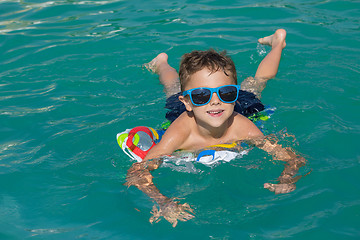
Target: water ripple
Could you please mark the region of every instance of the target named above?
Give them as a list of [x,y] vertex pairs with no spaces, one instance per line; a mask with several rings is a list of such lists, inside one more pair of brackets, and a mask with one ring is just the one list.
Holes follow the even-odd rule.
[[[55,90],[56,88],[56,83],[55,85],[54,83],[49,85],[44,88],[38,89],[22,89],[16,90],[2,91],[0,97],[0,101],[5,100],[16,98],[24,98],[38,96],[44,95],[49,93]],[[15,84],[8,83],[7,85],[6,83],[7,88],[12,89],[16,88],[16,87],[12,85],[17,85]]]
[[[172,230],[176,239],[210,236],[215,239],[255,239],[286,238],[303,239],[313,235],[339,239],[359,236],[357,223],[359,204],[359,189],[356,176],[360,160],[356,144],[360,130],[357,111],[359,99],[358,83],[359,63],[359,4],[355,1],[324,0],[298,1],[219,1],[205,0],[200,2],[178,1],[126,1],[122,0],[84,1],[61,0],[43,1],[1,0],[0,5],[0,66],[0,115],[1,123],[0,162],[0,208],[0,227],[6,236],[70,239],[78,238],[112,238],[149,239],[166,238],[169,227],[166,222],[151,226],[147,223],[152,204],[140,191],[122,186],[128,168],[132,162],[121,152],[114,138],[117,132],[139,125],[158,126],[164,118],[164,94],[156,76],[142,70],[140,66],[161,51],[168,51],[170,64],[177,67],[182,54],[191,50],[208,48],[227,49],[235,61],[241,75],[252,74],[263,57],[270,49],[256,44],[256,39],[282,26],[288,30],[288,45],[284,52],[278,78],[269,82],[263,99],[278,108],[267,126],[275,133],[286,127],[296,135],[298,143],[288,142],[307,155],[313,173],[299,181],[296,192],[284,195],[275,195],[262,188],[264,180],[273,179],[281,173],[282,164],[274,164],[262,153],[251,151],[247,157],[212,169],[204,168],[197,175],[174,171],[162,167],[153,173],[161,191],[172,196],[184,196],[196,209],[196,218]],[[145,233],[137,231],[140,222]]]

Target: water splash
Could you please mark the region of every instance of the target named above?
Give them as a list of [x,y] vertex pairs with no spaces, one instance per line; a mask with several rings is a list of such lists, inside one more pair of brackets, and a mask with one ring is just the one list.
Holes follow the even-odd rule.
[[259,57],[264,57],[267,53],[265,46],[259,43],[257,43],[257,48],[256,46],[257,53]]

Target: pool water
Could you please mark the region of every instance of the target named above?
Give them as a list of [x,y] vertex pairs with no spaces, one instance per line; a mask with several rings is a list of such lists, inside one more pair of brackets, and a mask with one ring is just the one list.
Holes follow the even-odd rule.
[[[360,131],[359,64],[360,45],[359,16],[360,3],[356,1],[166,1],[110,0],[92,1],[56,0],[47,2],[35,0],[2,0],[0,4],[0,192],[0,239],[290,239],[360,239],[360,190],[359,183],[360,159],[358,139]],[[288,35],[277,77],[269,82],[262,96],[262,102],[278,108],[270,120],[265,123],[266,132],[281,135],[285,133],[296,137],[282,139],[283,143],[294,148],[309,161],[303,171],[312,170],[311,174],[299,180],[296,191],[278,196],[263,188],[263,183],[276,180],[283,168],[283,164],[274,161],[265,152],[255,149],[244,157],[212,167],[194,164],[196,171],[181,171],[165,166],[153,172],[155,183],[166,196],[179,198],[181,203],[189,203],[195,211],[195,218],[186,222],[180,222],[175,229],[165,219],[155,224],[149,224],[153,202],[135,187],[124,187],[126,172],[133,162],[118,147],[115,137],[118,132],[137,126],[159,127],[164,119],[165,94],[156,76],[142,66],[162,51],[169,55],[169,63],[177,69],[182,54],[192,50],[213,48],[228,51],[237,66],[239,80],[254,74],[259,63],[270,48],[257,45],[257,39],[273,33],[277,28],[286,28]]]

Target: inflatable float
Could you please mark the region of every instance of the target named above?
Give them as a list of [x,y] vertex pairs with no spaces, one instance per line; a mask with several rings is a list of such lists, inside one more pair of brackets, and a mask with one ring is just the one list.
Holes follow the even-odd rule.
[[[116,135],[117,142],[120,147],[127,156],[136,161],[141,162],[152,147],[156,145],[161,139],[170,123],[168,122],[162,125],[162,129],[158,130],[151,127],[141,126],[135,127],[121,132]],[[186,151],[180,151],[176,152],[176,156],[187,162],[190,161],[200,162],[206,165],[211,165],[222,160],[228,162],[247,153],[248,151],[235,149],[237,145],[235,142],[230,144],[222,144],[209,147],[201,151],[192,152]],[[269,119],[275,109],[273,108],[267,108],[263,111],[255,114],[248,119],[252,120],[260,129],[263,129],[263,122]]]

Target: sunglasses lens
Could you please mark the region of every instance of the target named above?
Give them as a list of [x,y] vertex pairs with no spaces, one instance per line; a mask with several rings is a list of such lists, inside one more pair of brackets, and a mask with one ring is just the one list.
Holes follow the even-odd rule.
[[196,89],[191,92],[191,96],[193,103],[197,105],[201,105],[205,104],[209,101],[211,94],[210,90],[206,89]]
[[238,91],[236,87],[232,86],[226,86],[219,89],[219,96],[223,102],[232,102],[236,101],[237,95],[238,97],[237,91]]

